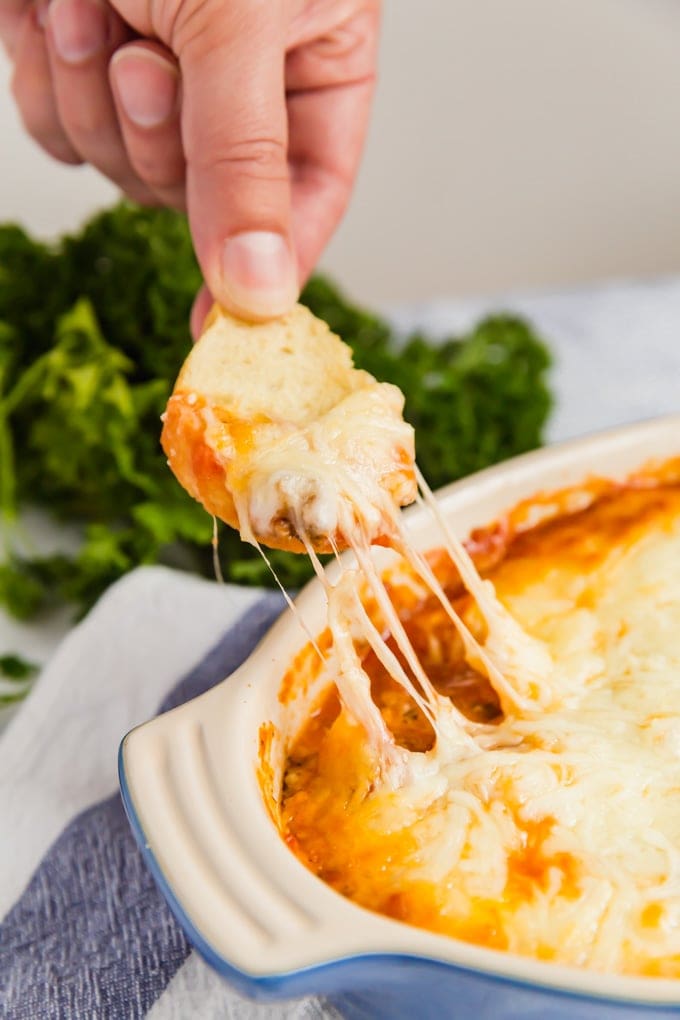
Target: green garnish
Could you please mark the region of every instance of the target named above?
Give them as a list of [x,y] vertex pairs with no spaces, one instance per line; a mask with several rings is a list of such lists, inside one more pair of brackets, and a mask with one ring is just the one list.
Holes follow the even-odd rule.
[[8,654],[0,656],[0,676],[4,679],[20,681],[31,679],[38,672],[39,668],[37,665],[24,659],[20,656],[16,654]]
[[39,666],[16,654],[0,655],[0,707],[4,707],[22,699],[28,691],[33,680],[39,671]]
[[[82,615],[109,584],[138,564],[162,562],[213,576],[210,517],[180,487],[168,469],[159,444],[160,416],[189,346],[188,314],[201,280],[184,217],[167,210],[150,210],[123,203],[91,220],[81,233],[51,247],[38,243],[14,226],[0,227],[0,509],[4,523],[5,555],[0,571],[0,604],[16,616],[28,619],[45,606],[69,600]],[[538,445],[551,402],[545,379],[550,356],[527,322],[509,315],[486,319],[466,336],[437,343],[417,334],[402,343],[385,321],[350,304],[328,280],[317,277],[306,286],[302,299],[353,347],[357,365],[400,386],[406,397],[406,416],[416,427],[419,463],[432,487]],[[27,504],[42,506],[57,518],[84,524],[84,541],[78,555],[27,556],[18,552],[15,532],[17,512]],[[241,584],[271,585],[271,576],[257,553],[228,528],[219,539],[224,578]],[[305,557],[273,552],[271,559],[285,585],[298,587],[311,573]]]

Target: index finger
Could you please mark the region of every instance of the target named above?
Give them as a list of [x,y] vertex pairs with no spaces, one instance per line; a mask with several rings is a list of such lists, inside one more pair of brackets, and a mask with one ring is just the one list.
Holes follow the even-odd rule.
[[278,0],[232,0],[217,6],[203,5],[189,21],[190,34],[185,44],[178,29],[177,47],[183,80],[182,132],[187,163],[187,195],[189,216],[197,253],[207,283],[215,297],[231,311],[246,318],[263,319],[283,314],[293,306],[298,292],[297,272],[290,233],[290,180],[287,159],[287,121],[285,101],[284,60],[285,56],[284,5]]

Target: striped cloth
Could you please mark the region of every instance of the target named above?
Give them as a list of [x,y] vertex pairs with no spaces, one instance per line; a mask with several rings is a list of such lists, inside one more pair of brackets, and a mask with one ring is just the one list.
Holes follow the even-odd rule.
[[262,1006],[243,999],[197,957],[158,892],[136,846],[117,791],[116,760],[119,739],[135,724],[200,694],[237,668],[283,608],[280,596],[220,586],[162,568],[140,568],[111,588],[94,610],[66,639],[0,741],[0,1017],[6,1020],[130,1020],[144,1016],[151,1020],[292,1018],[306,1020],[337,1015],[331,1007],[311,999],[290,1004]]

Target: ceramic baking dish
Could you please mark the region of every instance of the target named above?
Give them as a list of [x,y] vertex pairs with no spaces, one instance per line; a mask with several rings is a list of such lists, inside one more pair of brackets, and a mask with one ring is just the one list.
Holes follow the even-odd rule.
[[[348,1016],[373,1017],[545,1018],[551,1020],[680,1015],[680,981],[611,976],[559,966],[459,942],[372,913],[343,898],[309,872],[283,843],[262,795],[261,727],[278,736],[267,747],[265,766],[275,786],[282,765],[285,742],[299,724],[313,690],[283,705],[278,696],[282,676],[308,639],[291,613],[286,611],[242,668],[204,695],[133,730],[121,743],[120,780],[126,809],[141,848],[165,897],[199,953],[242,992],[260,999],[280,999],[312,994],[328,995]],[[680,416],[642,423],[525,455],[451,485],[438,494],[443,513],[458,536],[465,537],[473,527],[488,524],[523,499],[584,482],[592,475],[621,479],[648,462],[680,454]],[[325,602],[321,586],[313,580],[296,602],[312,633],[319,634],[325,626]],[[410,535],[421,549],[439,544],[438,532],[427,509],[417,507],[406,513]]]

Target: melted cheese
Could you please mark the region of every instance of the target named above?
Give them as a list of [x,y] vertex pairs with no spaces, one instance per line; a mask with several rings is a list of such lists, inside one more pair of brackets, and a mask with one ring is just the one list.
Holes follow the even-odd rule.
[[[460,554],[455,563],[475,597],[460,595],[454,606],[482,654],[470,656],[470,644],[458,637],[458,650],[443,671],[439,667],[453,632],[427,571],[419,568],[410,592],[420,589],[413,614],[402,613],[400,640],[394,633],[386,655],[358,606],[356,578],[342,583],[332,595],[332,629],[342,629],[342,642],[324,667],[338,684],[345,709],[293,747],[284,790],[284,829],[293,848],[323,877],[363,905],[434,930],[541,958],[612,971],[680,976],[680,766],[680,489],[626,491],[578,516],[524,537],[483,582]],[[470,659],[493,688],[504,714],[494,726],[469,719],[436,689],[404,693],[417,671],[404,669],[403,639],[419,651],[420,669],[441,680],[470,675]],[[421,750],[409,749],[403,742],[413,713],[420,717]],[[381,676],[390,696],[375,686]]]
[[224,425],[209,407],[204,408],[206,441],[228,468],[228,482],[235,501],[240,535],[256,545],[256,536],[268,536],[283,526],[314,544],[321,538],[346,543],[360,532],[368,544],[392,530],[397,508],[415,497],[414,482],[403,466],[413,459],[413,430],[402,418],[403,397],[398,389],[390,384],[374,382],[350,393],[323,414],[305,423],[250,422],[241,443],[234,442],[234,427],[231,423],[226,446]]

